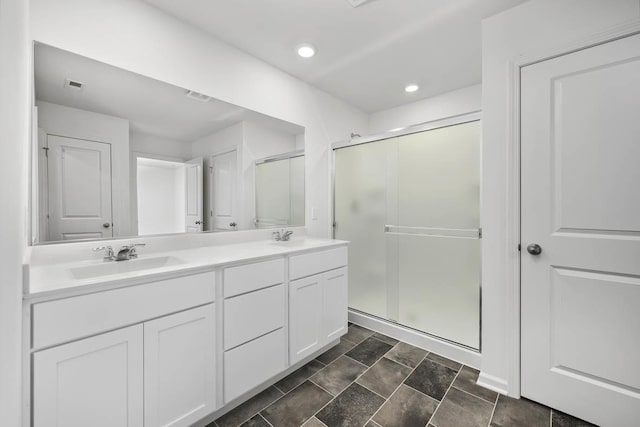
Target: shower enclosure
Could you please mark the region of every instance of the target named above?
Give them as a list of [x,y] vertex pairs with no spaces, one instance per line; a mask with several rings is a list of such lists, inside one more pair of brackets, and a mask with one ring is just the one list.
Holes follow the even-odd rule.
[[473,349],[480,350],[480,243],[481,233],[479,213],[480,187],[480,128],[479,115],[468,116],[417,129],[402,135],[364,139],[334,146],[334,238],[350,241],[349,270],[349,305],[351,309],[394,322]]

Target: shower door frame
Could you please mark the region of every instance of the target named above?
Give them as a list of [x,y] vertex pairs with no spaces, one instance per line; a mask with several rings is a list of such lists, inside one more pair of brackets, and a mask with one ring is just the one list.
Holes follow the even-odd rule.
[[[476,368],[480,368],[482,345],[482,284],[480,279],[479,288],[479,348],[476,349],[402,324],[367,313],[349,307],[349,318],[366,324],[362,325],[372,327],[383,333],[394,335],[411,344],[416,345],[449,357]],[[482,117],[481,111],[473,111],[473,112],[457,115],[368,136],[351,138],[350,140],[337,142],[330,145],[331,154],[330,159],[331,193],[330,204],[332,219],[330,225],[330,235],[335,239],[336,224],[335,197],[335,154],[338,149],[375,142],[472,122],[481,121]],[[480,216],[479,238],[482,238],[482,197],[479,202]],[[482,195],[482,170],[479,177],[480,193]]]

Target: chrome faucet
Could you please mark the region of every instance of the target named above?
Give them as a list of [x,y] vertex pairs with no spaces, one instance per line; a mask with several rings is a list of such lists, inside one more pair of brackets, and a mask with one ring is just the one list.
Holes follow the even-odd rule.
[[133,259],[137,258],[138,256],[136,249],[136,247],[142,247],[147,245],[143,243],[138,243],[136,244],[132,244],[123,246],[118,252],[116,257],[116,261],[121,261]]
[[121,261],[133,259],[137,258],[138,256],[136,249],[136,247],[143,246],[147,245],[143,243],[139,243],[137,244],[132,244],[123,246],[116,254],[111,246],[105,246],[93,248],[93,252],[105,251],[104,261]]
[[278,231],[273,231],[272,235],[276,241],[289,241],[290,237],[293,233],[294,232],[289,230],[287,231],[282,230]]
[[103,259],[105,261],[115,261],[116,259],[113,249],[111,246],[104,246],[100,247],[97,247],[93,248],[93,252],[105,251],[105,255]]

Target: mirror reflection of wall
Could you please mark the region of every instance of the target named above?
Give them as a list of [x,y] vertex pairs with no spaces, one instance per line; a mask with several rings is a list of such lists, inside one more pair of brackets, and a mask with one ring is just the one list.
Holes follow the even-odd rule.
[[255,228],[254,164],[257,159],[304,149],[304,128],[162,82],[36,42],[34,61],[36,119],[38,130],[34,143],[38,149],[34,164],[38,174],[33,183],[33,242],[104,238],[188,232],[236,230]]
[[269,158],[256,162],[255,171],[256,217],[256,228],[262,228],[304,224],[304,156],[302,152],[292,152],[273,158]]

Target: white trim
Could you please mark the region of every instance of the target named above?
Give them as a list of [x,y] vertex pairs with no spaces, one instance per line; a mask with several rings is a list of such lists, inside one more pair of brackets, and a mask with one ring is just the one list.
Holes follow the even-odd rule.
[[507,149],[507,157],[506,202],[506,217],[504,246],[501,254],[504,278],[507,284],[506,307],[506,332],[507,376],[504,380],[481,373],[479,381],[483,386],[507,393],[510,397],[519,398],[521,394],[520,374],[521,370],[520,355],[521,336],[520,325],[521,306],[520,289],[520,256],[516,249],[520,241],[520,71],[522,67],[608,42],[640,32],[640,19],[635,18],[604,31],[584,37],[559,47],[555,46],[528,52],[508,62],[509,74],[508,88],[509,100],[509,114],[507,123],[509,139]]
[[494,391],[501,394],[507,394],[508,385],[506,381],[497,377],[486,374],[481,372],[476,383],[478,385],[483,387]]
[[349,321],[353,323],[367,328],[429,351],[478,369],[481,365],[481,354],[478,352],[412,329],[396,324],[362,313],[351,310],[349,310]]
[[473,112],[447,117],[440,119],[406,127],[392,131],[385,132],[373,135],[362,137],[356,137],[346,141],[336,142],[330,145],[332,150],[387,139],[417,133],[444,127],[457,125],[469,122],[481,120],[481,111],[475,111]]

